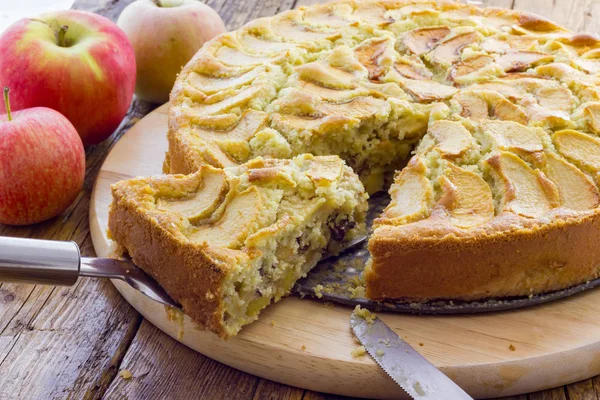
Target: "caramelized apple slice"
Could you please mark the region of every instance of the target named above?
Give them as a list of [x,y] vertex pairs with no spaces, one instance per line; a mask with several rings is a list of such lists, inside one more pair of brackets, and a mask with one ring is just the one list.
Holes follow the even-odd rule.
[[322,86],[337,89],[352,89],[356,87],[354,75],[350,73],[321,62],[312,62],[296,67],[295,70],[298,74],[299,79],[310,82],[314,82]]
[[410,64],[397,62],[394,66],[394,69],[401,75],[406,78],[417,80],[430,80],[433,76],[431,72],[427,68],[423,66],[422,67],[414,64]]
[[588,124],[592,132],[599,134],[600,132],[600,103],[594,103],[589,105],[584,108],[584,113],[588,120]]
[[470,148],[473,141],[473,139],[469,131],[460,123],[446,120],[440,120],[438,121],[434,121],[429,127],[428,131],[433,137],[437,143],[436,147],[438,148],[443,155],[450,157],[456,157],[461,155]]
[[495,171],[497,177],[496,181],[502,194],[502,205],[503,211],[509,211],[521,216],[537,218],[545,214],[559,204],[558,192],[555,186],[539,171],[535,171],[520,158],[512,153],[506,152],[500,152],[500,154],[493,156],[487,160],[487,164]]
[[389,191],[391,197],[391,201],[382,214],[382,216],[375,221],[375,224],[386,222],[385,219],[395,219],[394,223],[401,224],[424,218],[429,214],[434,197],[433,187],[429,179],[425,176],[427,168],[424,163],[420,158],[415,156],[410,160],[408,164],[396,177]]
[[533,93],[537,100],[538,104],[542,107],[547,108],[552,110],[569,111],[575,106],[575,100],[570,91],[565,87],[552,82],[554,84],[544,85],[535,89]]
[[370,90],[362,87],[358,87],[354,89],[342,90],[328,88],[312,82],[300,81],[298,87],[300,90],[309,94],[317,96],[326,101],[341,103],[352,99],[356,97],[369,95]]
[[492,111],[493,114],[497,119],[507,121],[512,121],[526,126],[528,118],[525,112],[520,108],[507,100],[503,98],[498,98],[494,103]]
[[204,139],[217,141],[222,140],[238,140],[247,141],[254,137],[255,133],[264,127],[268,117],[266,113],[264,112],[252,110],[247,110],[242,115],[238,123],[234,127],[224,131],[196,128],[194,133],[198,136]]
[[362,44],[355,49],[355,53],[360,63],[367,68],[369,74],[368,76],[370,80],[378,81],[381,76],[385,74],[386,68],[379,64],[379,58],[385,51],[388,46],[388,42],[387,39],[370,40]]
[[253,28],[259,30],[264,29],[263,25],[264,21],[254,21],[245,27],[246,29],[243,28],[237,31],[237,39],[244,50],[251,53],[262,54],[268,54],[279,53],[296,47],[296,44],[273,41],[269,41],[256,36],[252,32]]
[[581,168],[590,172],[597,173],[600,169],[600,139],[579,132],[574,130],[562,130],[554,134],[552,138],[553,142],[560,154]]
[[205,242],[211,245],[233,248],[241,246],[246,237],[254,231],[259,222],[264,206],[259,190],[254,186],[251,187],[231,198],[219,220],[217,222],[201,225],[190,235],[190,240],[196,242],[201,243]]
[[493,198],[491,190],[489,186],[480,176],[473,172],[461,168],[449,162],[443,174],[439,179],[443,193],[438,204],[446,208],[449,212],[451,223],[457,227],[466,228],[479,225],[491,220],[494,216]]
[[344,162],[338,156],[322,156],[318,159],[313,159],[307,170],[307,176],[311,178],[314,182],[318,184],[336,181],[339,177],[343,175]]
[[233,48],[225,46],[219,48],[215,54],[215,58],[217,59],[225,65],[236,66],[259,65],[274,61],[275,59],[269,56],[259,56],[246,53],[238,49]]
[[166,198],[158,198],[156,205],[157,209],[178,213],[189,220],[193,224],[201,220],[209,217],[217,208],[221,204],[228,189],[228,185],[223,170],[215,169],[211,167],[204,167],[197,173],[199,176],[199,185],[195,193],[189,196],[180,199]]
[[489,118],[488,105],[486,100],[480,93],[469,91],[461,91],[452,98],[462,109],[460,114],[462,117],[471,119],[475,121]]
[[449,78],[453,81],[460,77],[473,73],[479,70],[493,62],[493,57],[486,55],[477,55],[477,56],[469,58],[456,64],[452,66],[449,72]]
[[507,41],[498,39],[493,37],[488,37],[482,41],[481,46],[482,50],[488,53],[503,53],[511,49],[511,45]]
[[403,37],[402,42],[413,54],[420,55],[426,53],[432,49],[445,37],[451,32],[450,28],[443,26],[436,27],[428,27],[415,29],[409,32]]
[[355,5],[353,16],[359,20],[366,23],[375,25],[379,26],[383,26],[388,25],[394,22],[394,18],[386,17],[385,15],[386,11],[385,7],[379,4],[370,2],[356,2]]
[[450,97],[458,92],[456,88],[438,83],[434,81],[415,80],[409,79],[403,79],[400,84],[404,90],[414,97],[416,101],[425,103],[429,102],[442,100]]
[[469,32],[467,33],[460,34],[439,44],[431,53],[432,60],[433,60],[439,63],[447,64],[451,64],[459,61],[461,52],[464,47],[479,40],[475,32]]
[[533,51],[510,51],[498,57],[496,61],[500,67],[504,69],[505,72],[523,72],[536,65],[545,62],[549,62],[553,60],[553,56],[549,54]]
[[334,39],[340,36],[339,30],[326,31],[322,30],[318,30],[306,25],[301,24],[296,21],[302,18],[300,10],[293,10],[286,13],[281,14],[271,20],[271,26],[273,32],[285,40],[297,43],[302,42],[315,42],[321,40]]
[[504,150],[518,151],[528,153],[541,152],[544,148],[542,139],[545,134],[541,129],[529,127],[510,121],[502,121],[486,120],[481,123],[483,131],[488,134],[497,148]]
[[567,162],[562,158],[553,153],[548,152],[546,155],[546,160],[543,171],[556,186],[559,193],[561,206],[569,209],[578,210],[588,210],[596,208],[600,203],[600,194],[596,186],[590,178],[573,165]]
[[335,103],[322,103],[317,109],[325,115],[340,116],[363,119],[377,114],[384,113],[386,114],[390,112],[390,105],[384,100],[366,96],[362,96],[353,99],[347,102],[337,104]]
[[271,93],[272,88],[271,88],[266,85],[254,85],[238,92],[234,95],[214,103],[199,104],[195,105],[189,109],[190,114],[196,114],[200,116],[218,114],[224,113],[232,108],[239,107],[244,107],[252,101],[257,101],[270,98],[275,93]]
[[206,94],[210,94],[218,92],[222,90],[231,89],[235,89],[250,83],[265,71],[264,67],[259,67],[251,70],[240,75],[229,77],[217,78],[199,74],[195,72],[191,72],[188,78],[188,82],[196,89]]

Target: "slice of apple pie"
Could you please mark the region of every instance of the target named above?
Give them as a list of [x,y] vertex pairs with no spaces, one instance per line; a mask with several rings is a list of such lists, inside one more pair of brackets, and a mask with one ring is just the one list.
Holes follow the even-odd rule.
[[225,169],[203,166],[195,174],[135,178],[112,185],[113,200],[109,217],[109,233],[124,249],[137,265],[155,278],[197,323],[223,337],[233,336],[245,325],[255,320],[260,310],[289,293],[295,282],[302,277],[326,254],[336,254],[357,236],[365,234],[366,193],[359,179],[349,167],[337,156],[300,155],[292,159],[281,160],[257,158],[243,165]]

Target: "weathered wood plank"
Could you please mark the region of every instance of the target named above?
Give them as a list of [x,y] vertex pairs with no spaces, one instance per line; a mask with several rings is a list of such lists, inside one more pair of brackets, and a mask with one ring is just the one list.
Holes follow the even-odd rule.
[[586,380],[582,381],[566,386],[566,393],[569,400],[599,400],[594,389],[594,384],[591,378]]
[[253,397],[253,400],[303,400],[303,390],[285,385],[266,380],[260,380]]
[[527,395],[528,400],[568,400],[568,399],[565,393],[565,388],[561,387],[560,388],[556,388],[548,390],[538,392]]
[[133,376],[129,381],[118,377],[113,381],[105,396],[106,399],[158,399],[162,398],[177,399],[186,399],[193,393],[194,398],[219,399],[230,399],[234,393],[237,400],[252,399],[259,380],[258,378],[226,366],[208,358],[182,345],[166,335],[148,322],[144,320],[121,365],[121,369],[125,369],[131,372]]

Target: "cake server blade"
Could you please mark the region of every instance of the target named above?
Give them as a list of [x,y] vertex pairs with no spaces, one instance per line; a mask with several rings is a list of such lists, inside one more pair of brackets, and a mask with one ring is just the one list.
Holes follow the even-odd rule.
[[378,318],[370,323],[355,312],[351,315],[350,324],[353,332],[374,360],[396,383],[414,399],[425,400],[438,400],[442,399],[455,400],[474,400],[468,394],[422,356]]

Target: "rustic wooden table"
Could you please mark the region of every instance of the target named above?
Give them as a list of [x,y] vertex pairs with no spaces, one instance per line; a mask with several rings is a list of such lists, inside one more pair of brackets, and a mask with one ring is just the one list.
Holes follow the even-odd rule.
[[[0,283],[0,399],[99,398],[164,399],[339,399],[339,397],[302,390],[265,380],[228,367],[192,351],[152,326],[124,301],[108,280],[81,279],[73,288],[66,288]],[[91,191],[99,169],[105,157],[120,136],[155,106],[135,100],[126,118],[113,136],[102,143],[87,150],[86,180],[84,188],[72,206],[59,217],[39,225],[19,228],[0,225],[0,235],[76,241],[86,256],[95,256],[89,233],[88,212]],[[600,32],[600,0],[488,0],[486,4],[536,12],[577,31]],[[209,5],[219,12],[229,29],[235,29],[247,21],[315,2],[310,0],[210,0]],[[563,387],[515,397],[509,399],[600,400],[600,376]],[[114,20],[130,0],[76,0],[74,8],[95,12]],[[127,381],[117,374],[122,368],[133,372],[133,378]]]

